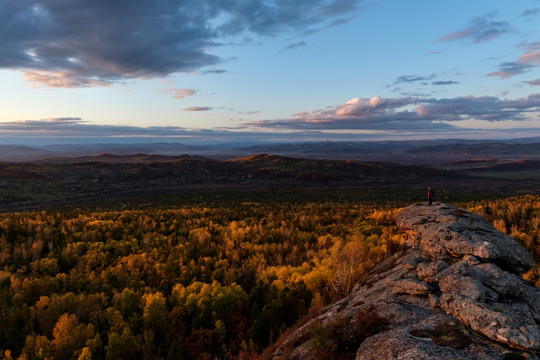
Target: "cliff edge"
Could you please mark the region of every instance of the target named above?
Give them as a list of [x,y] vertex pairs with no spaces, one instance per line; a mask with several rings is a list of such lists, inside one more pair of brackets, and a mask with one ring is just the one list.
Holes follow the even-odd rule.
[[520,277],[533,266],[533,259],[516,241],[495,229],[480,216],[446,204],[436,203],[432,206],[417,204],[403,209],[395,220],[405,236],[407,249],[381,262],[373,269],[365,282],[358,284],[349,296],[327,307],[319,316],[300,328],[287,338],[273,354],[273,359],[314,359],[315,340],[314,327],[330,327],[340,318],[344,327],[358,320],[359,313],[368,320],[370,316],[380,323],[376,331],[364,332],[364,337],[358,340],[358,348],[351,358],[359,360],[376,359],[540,359],[540,291]]

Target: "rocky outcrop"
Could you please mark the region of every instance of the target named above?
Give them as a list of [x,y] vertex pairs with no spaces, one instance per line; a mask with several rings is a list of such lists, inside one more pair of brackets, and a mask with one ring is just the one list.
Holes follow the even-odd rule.
[[409,207],[400,212],[397,219],[397,224],[407,235],[408,245],[423,251],[433,258],[446,257],[470,259],[474,257],[479,259],[497,264],[502,268],[511,272],[520,274],[531,268],[533,264],[533,260],[529,254],[510,237],[498,231],[478,215],[445,204],[441,204],[430,207],[418,204]]
[[407,207],[399,213],[396,222],[405,235],[407,250],[383,261],[372,270],[367,281],[358,285],[348,297],[326,308],[320,316],[300,328],[281,345],[274,354],[274,359],[308,359],[313,342],[311,329],[316,322],[327,326],[338,317],[353,320],[359,312],[376,314],[387,324],[374,334],[370,333],[359,345],[356,355],[356,360],[369,359],[540,359],[540,291],[520,277],[533,266],[533,260],[526,250],[508,236],[498,231],[478,215],[444,204],[430,206],[420,204]]

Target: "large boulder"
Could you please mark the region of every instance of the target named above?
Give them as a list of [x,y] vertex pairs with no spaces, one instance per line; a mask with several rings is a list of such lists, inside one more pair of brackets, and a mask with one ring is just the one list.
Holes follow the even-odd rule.
[[510,272],[521,274],[529,270],[533,266],[534,260],[523,247],[517,245],[513,239],[497,230],[480,216],[446,204],[436,203],[432,206],[418,204],[407,207],[398,214],[396,221],[397,225],[402,229],[407,236],[407,242],[411,247],[420,249],[434,257],[444,256],[457,257],[463,257],[467,255],[472,255],[484,261],[489,261]]

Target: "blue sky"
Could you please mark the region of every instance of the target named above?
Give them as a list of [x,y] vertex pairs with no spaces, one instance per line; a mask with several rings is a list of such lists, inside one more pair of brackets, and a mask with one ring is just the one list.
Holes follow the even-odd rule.
[[439,1],[259,0],[119,0],[114,2],[103,0],[42,0],[0,1],[0,143],[24,143],[158,141],[196,142],[357,140],[459,138],[503,138],[540,136],[540,1]]

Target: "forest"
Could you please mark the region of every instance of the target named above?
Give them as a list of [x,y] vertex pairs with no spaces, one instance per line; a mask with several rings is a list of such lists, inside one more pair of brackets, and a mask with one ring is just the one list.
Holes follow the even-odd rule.
[[[404,202],[338,200],[332,197],[315,201],[265,201],[242,198],[225,202],[195,203],[161,206],[152,204],[124,209],[104,208],[61,208],[44,211],[0,213],[0,357],[4,359],[262,359],[264,350],[290,327],[316,314],[325,305],[346,295],[371,267],[386,256],[401,249],[403,238],[393,219]],[[540,196],[524,195],[519,197],[453,202],[484,217],[498,229],[515,238],[535,257],[536,266],[524,277],[540,286]]]
[[[265,154],[261,154],[224,161],[188,158],[175,161],[129,162],[108,163],[103,161],[103,156],[94,157],[85,162],[71,162],[68,158],[58,162],[53,160],[29,163],[18,163],[0,162],[0,209],[9,211],[72,204],[83,204],[89,201],[103,201],[111,198],[149,196],[154,197],[159,194],[173,195],[179,192],[205,191],[267,188],[331,186],[335,187],[400,186],[429,182],[444,181],[452,185],[459,179],[463,182],[470,181],[470,176],[462,171],[452,171],[398,163],[322,160],[292,158]],[[489,187],[492,180],[484,179],[484,183]],[[515,179],[509,184],[516,185]]]

